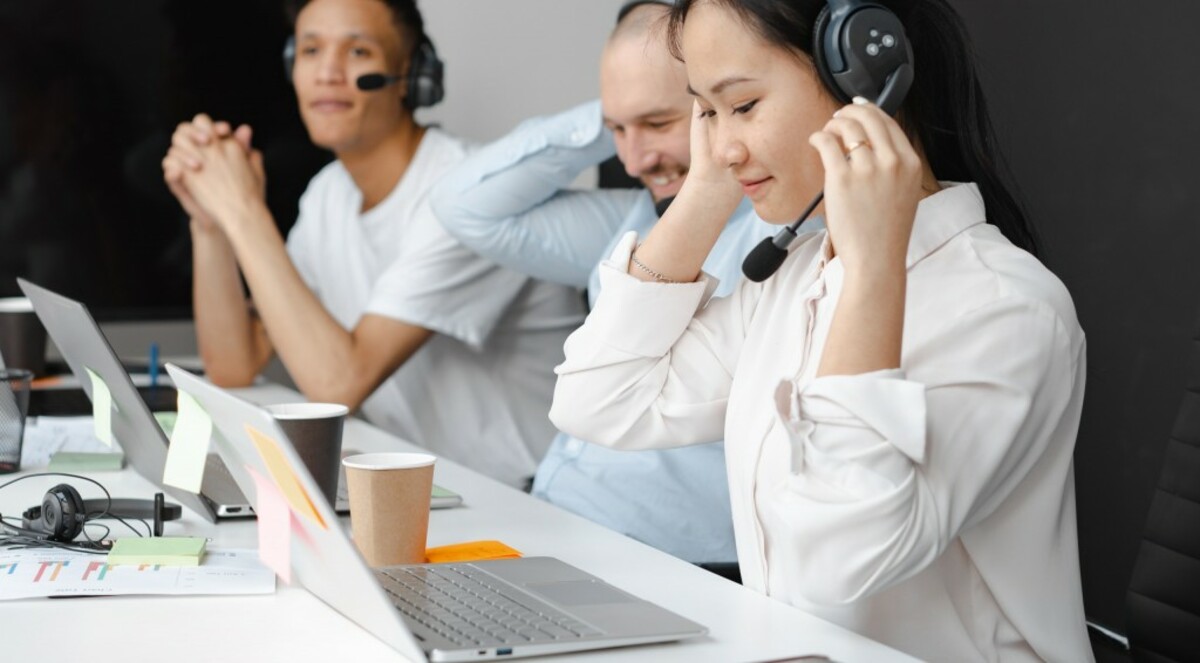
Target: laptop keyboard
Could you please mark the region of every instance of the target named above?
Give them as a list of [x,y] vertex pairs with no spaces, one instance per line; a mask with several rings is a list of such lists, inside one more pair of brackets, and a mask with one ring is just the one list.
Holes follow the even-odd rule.
[[384,588],[391,596],[396,607],[408,618],[427,627],[456,644],[467,646],[515,645],[578,639],[603,633],[528,595],[513,597],[505,595],[506,587],[487,574],[467,565],[442,564],[435,567],[396,568],[375,570]]

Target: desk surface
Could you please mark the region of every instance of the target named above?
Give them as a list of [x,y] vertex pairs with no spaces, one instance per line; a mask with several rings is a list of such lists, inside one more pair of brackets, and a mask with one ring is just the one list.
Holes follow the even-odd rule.
[[[530,659],[536,661],[765,661],[819,654],[838,661],[910,661],[906,655],[757,593],[440,458],[435,469],[435,481],[463,495],[464,507],[432,511],[428,542],[430,547],[479,539],[498,539],[529,555],[555,556],[638,596],[657,603],[710,628],[708,636],[675,643]],[[37,599],[0,602],[0,660],[31,661],[48,657],[86,657],[89,662],[163,660],[175,663],[222,660],[241,661],[314,660],[398,661],[398,654],[301,588],[279,583],[275,595],[240,597],[117,597],[66,599]],[[213,526],[186,509],[183,520],[168,523],[167,534],[209,536],[214,546],[256,548],[256,530],[253,520],[224,522]],[[360,420],[352,419],[344,432],[344,448],[361,450],[406,450],[414,447]],[[19,483],[0,491],[0,512],[13,514],[38,501],[45,490],[59,481],[49,477]],[[154,491],[150,483],[129,470],[92,474],[117,497],[149,497]],[[263,403],[294,400],[296,394],[280,387],[257,387],[240,391],[242,396]]]

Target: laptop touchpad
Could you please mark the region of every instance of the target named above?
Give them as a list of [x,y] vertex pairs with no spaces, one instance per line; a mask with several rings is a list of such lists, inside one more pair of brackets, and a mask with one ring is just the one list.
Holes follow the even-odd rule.
[[629,595],[607,584],[588,580],[566,581],[559,582],[526,584],[524,588],[555,603],[566,606],[576,606],[602,604],[625,603],[635,599]]

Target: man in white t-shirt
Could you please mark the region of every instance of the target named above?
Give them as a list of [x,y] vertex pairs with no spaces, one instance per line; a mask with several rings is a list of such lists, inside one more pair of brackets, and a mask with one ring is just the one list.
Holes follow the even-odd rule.
[[[296,0],[291,72],[302,117],[313,142],[334,152],[337,159],[314,177],[300,202],[300,216],[285,244],[264,203],[261,155],[250,147],[250,128],[232,129],[203,115],[179,126],[163,165],[166,182],[191,217],[195,270],[194,304],[200,352],[210,379],[219,385],[248,385],[276,351],[305,397],[360,408],[371,421],[425,447],[513,485],[526,484],[554,431],[546,417],[565,335],[582,321],[582,302],[577,290],[536,281],[478,257],[444,232],[429,208],[426,195],[435,181],[466,154],[462,141],[414,122],[413,107],[435,102],[440,95],[440,67],[413,0]],[[254,305],[246,306],[238,271],[248,286]]]

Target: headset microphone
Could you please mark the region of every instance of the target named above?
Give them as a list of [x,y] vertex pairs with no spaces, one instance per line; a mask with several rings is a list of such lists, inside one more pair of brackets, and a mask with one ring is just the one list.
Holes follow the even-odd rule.
[[358,77],[355,82],[358,89],[362,91],[375,91],[404,80],[404,76],[389,75],[381,73],[373,73],[364,75]]
[[773,237],[766,238],[751,251],[744,260],[742,267],[743,273],[750,280],[756,282],[762,282],[775,273],[785,260],[788,254],[787,249],[796,237],[798,228],[811,214],[824,198],[823,190],[812,200],[796,222],[786,227]]

